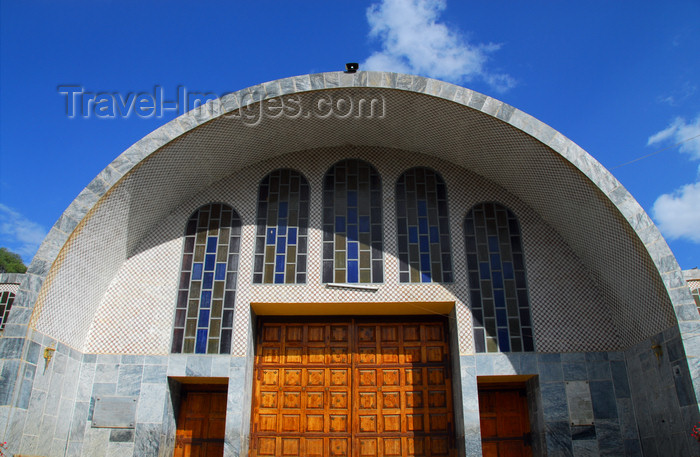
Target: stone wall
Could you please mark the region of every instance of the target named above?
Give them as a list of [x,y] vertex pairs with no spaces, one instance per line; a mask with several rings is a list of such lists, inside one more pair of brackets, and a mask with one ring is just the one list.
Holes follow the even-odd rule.
[[[690,377],[697,378],[700,370],[695,359],[686,360],[685,348],[677,327],[673,327],[637,344],[625,352],[630,382],[630,391],[636,418],[644,457],[700,456],[700,444],[690,436],[694,425],[700,425],[700,417],[697,404],[697,395]],[[693,372],[689,368],[689,362]]]

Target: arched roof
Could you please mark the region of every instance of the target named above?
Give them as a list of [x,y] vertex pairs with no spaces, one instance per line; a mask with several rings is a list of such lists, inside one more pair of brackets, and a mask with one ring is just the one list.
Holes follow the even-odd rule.
[[[622,326],[649,335],[657,330],[648,324],[650,316],[676,314],[678,320],[696,319],[697,312],[687,293],[680,268],[658,229],[632,196],[599,162],[562,134],[518,109],[469,89],[418,76],[379,72],[335,72],[292,77],[261,84],[227,95],[170,122],[138,141],[107,166],[77,197],[53,227],[30,265],[22,305],[28,309],[17,319],[27,322],[35,301],[40,309],[43,295],[53,283],[68,280],[72,289],[66,291],[65,301],[75,297],[95,305],[120,267],[157,223],[191,195],[244,167],[290,152],[350,144],[388,147],[435,156],[481,175],[504,188],[529,205],[561,235],[587,267],[614,310],[613,315]],[[80,270],[62,271],[70,257],[79,258]],[[368,112],[373,99],[377,112]],[[348,115],[349,103],[356,110]],[[108,243],[100,234],[109,233]]]

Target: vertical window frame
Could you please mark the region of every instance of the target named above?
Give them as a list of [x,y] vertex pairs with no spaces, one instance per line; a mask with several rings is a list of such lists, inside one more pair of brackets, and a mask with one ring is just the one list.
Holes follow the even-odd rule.
[[383,218],[383,197],[381,176],[374,166],[364,160],[350,158],[334,163],[324,175],[323,182],[323,210],[322,283],[380,284],[384,282],[384,241]]
[[500,202],[480,202],[471,208],[464,218],[464,230],[466,258],[473,325],[475,352],[480,353],[513,352],[535,352],[535,346],[530,301],[520,223],[514,212]]
[[399,260],[399,283],[454,283],[454,272],[451,245],[448,192],[446,182],[437,171],[427,167],[413,167],[403,172],[397,180],[395,189],[397,229],[397,248]]
[[171,347],[171,353],[204,354],[231,354],[234,315],[240,253],[242,223],[238,214],[229,204],[214,202],[198,207],[187,220],[181,258],[181,264]]
[[[303,174],[296,170],[288,168],[280,168],[268,173],[260,182],[258,189],[258,198],[256,218],[256,235],[253,272],[253,283],[278,285],[285,284],[306,284],[308,280],[308,235],[310,196],[310,187],[308,181]],[[293,239],[294,243],[289,242]]]

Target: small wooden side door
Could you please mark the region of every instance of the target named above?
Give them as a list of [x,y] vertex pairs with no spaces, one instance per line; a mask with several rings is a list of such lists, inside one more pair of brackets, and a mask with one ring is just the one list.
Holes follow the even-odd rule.
[[479,390],[479,402],[482,443],[482,456],[487,457],[532,457],[532,451],[530,440],[530,428],[526,397],[524,388],[491,388]]
[[176,439],[174,457],[223,457],[227,393],[206,391],[205,388],[192,388],[184,392],[181,402],[179,417],[177,422]]

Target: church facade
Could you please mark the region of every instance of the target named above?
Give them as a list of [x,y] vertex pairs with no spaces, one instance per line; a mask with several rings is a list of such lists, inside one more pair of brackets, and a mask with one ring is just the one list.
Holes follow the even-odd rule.
[[657,228],[625,188],[591,156],[560,133],[513,107],[465,88],[417,76],[375,72],[308,74],[266,83],[227,95],[164,125],[118,156],[81,193],[57,221],[22,278],[5,278],[14,297],[0,340],[0,428],[11,452],[21,455],[62,456],[315,456],[464,456],[487,455],[583,456],[700,456],[700,445],[690,434],[700,421],[697,394],[700,389],[700,317],[690,289],[700,279],[691,271],[684,274]]

